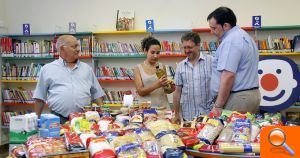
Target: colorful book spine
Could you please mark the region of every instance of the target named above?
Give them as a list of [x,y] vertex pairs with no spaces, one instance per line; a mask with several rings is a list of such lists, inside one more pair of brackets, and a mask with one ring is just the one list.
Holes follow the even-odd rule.
[[23,66],[14,64],[6,63],[3,65],[2,66],[2,79],[7,80],[34,80],[38,79],[39,75],[38,77],[39,72],[44,64],[36,63],[31,63],[30,66]]
[[119,67],[121,68],[113,67],[112,68],[105,66],[101,66],[103,67],[96,67],[95,70],[96,77],[101,80],[134,80],[134,74],[132,69],[130,69]]

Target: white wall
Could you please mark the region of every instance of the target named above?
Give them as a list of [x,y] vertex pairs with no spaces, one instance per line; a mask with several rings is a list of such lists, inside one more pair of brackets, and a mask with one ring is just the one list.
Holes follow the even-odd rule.
[[262,15],[262,23],[264,26],[277,25],[295,25],[300,24],[299,12],[300,0],[290,0],[286,1],[278,0],[204,0],[152,0],[150,1],[142,0],[58,0],[0,0],[6,2],[4,5],[7,25],[9,29],[9,33],[22,33],[22,23],[31,23],[31,33],[42,33],[60,31],[67,31],[68,23],[72,21],[77,22],[77,31],[115,30],[115,26],[116,10],[121,9],[134,10],[136,19],[136,29],[145,29],[145,19],[152,18],[155,20],[155,29],[170,29],[204,27],[208,27],[206,20],[207,15],[219,6],[227,6],[234,10],[237,16],[239,26],[251,26],[251,19],[253,15]]
[[0,34],[3,34],[7,32],[7,30],[4,25],[5,25],[5,9],[6,11],[5,6],[5,0],[0,0]]

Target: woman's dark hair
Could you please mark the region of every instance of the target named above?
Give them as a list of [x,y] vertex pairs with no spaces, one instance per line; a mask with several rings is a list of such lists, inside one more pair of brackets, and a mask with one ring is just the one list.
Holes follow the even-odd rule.
[[237,26],[236,25],[237,20],[236,17],[234,13],[230,8],[226,7],[220,7],[218,8],[208,15],[207,20],[207,21],[211,19],[212,18],[216,19],[217,24],[219,24],[223,26],[225,24],[223,23],[228,23],[232,26],[231,27]]
[[141,42],[142,49],[144,52],[144,50],[148,51],[151,45],[159,45],[161,48],[161,45],[159,41],[153,37],[149,36],[150,37],[145,37]]

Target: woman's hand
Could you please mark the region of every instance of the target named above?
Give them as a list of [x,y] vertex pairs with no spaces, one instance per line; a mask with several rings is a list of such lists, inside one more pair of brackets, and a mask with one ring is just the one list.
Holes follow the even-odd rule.
[[166,75],[163,76],[157,80],[156,84],[158,85],[158,88],[165,86],[169,83],[167,79]]

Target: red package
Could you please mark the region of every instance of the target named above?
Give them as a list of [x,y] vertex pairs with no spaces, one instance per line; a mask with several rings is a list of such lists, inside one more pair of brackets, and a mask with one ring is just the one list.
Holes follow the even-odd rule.
[[108,149],[104,149],[104,150],[99,151],[94,154],[92,158],[116,158],[116,156],[114,152],[112,150]]
[[66,132],[65,135],[65,139],[68,150],[83,150],[85,149],[83,144],[79,136],[74,132]]
[[201,141],[199,139],[194,136],[184,136],[186,137],[182,137],[181,139],[185,145],[185,146],[190,147],[194,146],[194,145],[199,143]]
[[192,136],[196,136],[195,135],[197,132],[195,128],[181,128],[176,132],[180,133],[184,133],[184,135]]

